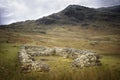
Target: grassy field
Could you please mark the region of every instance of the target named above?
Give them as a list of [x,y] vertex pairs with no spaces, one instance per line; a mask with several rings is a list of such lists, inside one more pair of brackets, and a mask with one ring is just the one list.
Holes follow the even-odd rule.
[[[14,32],[4,30],[0,30],[0,80],[120,80],[120,76],[119,78],[120,72],[120,54],[119,49],[120,47],[119,34],[112,34],[108,32],[95,31],[93,28],[93,30],[83,29],[79,27],[70,27],[68,28],[63,26],[59,28],[57,28],[57,27],[51,30],[47,30],[46,34],[33,34]],[[18,55],[19,47],[25,44],[30,45],[36,45],[53,47],[57,46],[58,47],[70,47],[80,49],[90,50],[95,51],[99,54],[100,54],[102,58],[101,57],[102,66],[92,67],[80,69],[75,69],[70,66],[71,59],[65,59],[61,57],[52,57],[54,56],[46,57],[36,57],[37,60],[40,60],[41,58],[45,58],[49,60],[44,62],[49,63],[51,68],[50,72],[46,73],[38,72],[22,73],[20,69],[20,67],[18,59]]]

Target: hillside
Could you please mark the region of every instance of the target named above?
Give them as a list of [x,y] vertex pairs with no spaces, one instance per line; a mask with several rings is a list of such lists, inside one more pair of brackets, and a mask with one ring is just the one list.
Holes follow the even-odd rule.
[[[120,6],[116,6],[104,8],[99,8],[97,9],[85,7],[77,5],[70,5],[61,11],[39,19],[37,20],[30,20],[23,22],[19,22],[8,25],[6,25],[0,26],[0,80],[82,80],[120,80],[120,46]],[[60,50],[65,51],[65,54],[68,52],[70,55],[64,55],[66,56],[64,57],[75,56],[76,58],[76,51],[79,52],[84,51],[89,53],[94,52],[99,55],[100,55],[100,61],[102,65],[91,67],[79,68],[77,64],[75,69],[73,66],[72,68],[71,64],[73,60],[73,59],[69,58],[65,58],[56,55]],[[40,61],[44,62],[50,66],[45,69],[47,69],[50,67],[50,72],[22,72],[23,68],[24,70],[28,70],[32,68],[27,64],[26,68],[22,66],[20,62],[24,61],[22,60],[29,61],[33,60],[31,64],[31,61],[30,64],[34,65],[34,61]],[[51,52],[48,50],[52,51],[52,55],[46,56],[38,56],[42,54],[46,55]],[[85,61],[88,61],[87,56],[85,60],[83,57],[83,61],[79,58],[79,62],[80,61],[86,63]],[[27,53],[32,53],[36,56],[32,57]],[[75,50],[75,54],[73,54],[74,49]],[[35,62],[35,68],[38,63],[36,64]],[[95,59],[96,61],[96,56]]]
[[118,31],[120,28],[120,13],[119,9],[120,11],[120,6],[116,6],[103,8],[93,9],[95,8],[90,8],[78,5],[70,5],[63,10],[57,13],[52,14],[48,16],[41,18],[37,20],[28,20],[24,22],[19,22],[8,25],[6,27],[12,30],[26,32],[43,32],[47,30],[48,29],[54,28],[54,26],[59,25],[70,25],[77,26],[75,25],[86,28],[91,28],[91,27],[96,29],[100,29],[109,30],[107,29],[114,30],[114,29],[118,30],[113,32],[120,32]]
[[53,14],[49,16],[45,17],[41,19],[36,20],[35,22],[38,24],[56,24],[54,23],[63,24],[80,24],[87,23],[96,22],[97,19],[97,21],[114,22],[119,23],[120,17],[120,13],[119,9],[120,11],[120,6],[117,6],[105,8],[95,9],[81,6],[77,5],[69,5],[69,6],[62,11],[61,11],[58,13]]

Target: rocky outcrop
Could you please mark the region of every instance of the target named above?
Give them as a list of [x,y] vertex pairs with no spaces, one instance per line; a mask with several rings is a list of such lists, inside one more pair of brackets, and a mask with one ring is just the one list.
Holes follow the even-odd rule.
[[72,48],[67,48],[63,47],[65,48],[56,47],[52,48],[39,46],[23,46],[19,52],[19,59],[21,63],[22,67],[21,65],[23,72],[24,70],[27,71],[42,71],[46,72],[47,71],[48,73],[49,69],[49,66],[46,64],[42,62],[36,61],[35,61],[34,57],[37,56],[61,56],[65,58],[69,58],[73,59],[72,66],[75,67],[80,67],[80,68],[92,66],[96,66],[101,64],[99,58],[100,58],[99,55],[94,52],[89,51],[85,50],[81,50]]

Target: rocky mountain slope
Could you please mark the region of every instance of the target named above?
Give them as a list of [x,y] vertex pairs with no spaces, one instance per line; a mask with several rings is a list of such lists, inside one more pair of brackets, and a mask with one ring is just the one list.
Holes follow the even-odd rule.
[[104,8],[95,9],[81,6],[77,5],[69,5],[69,6],[62,11],[61,11],[58,13],[56,13],[46,17],[44,17],[41,19],[36,20],[35,22],[38,24],[56,24],[54,23],[62,24],[75,24],[88,23],[92,22],[98,20],[96,21],[100,20],[98,21],[113,22],[119,22],[120,18],[120,13],[119,9],[120,11],[120,6],[116,6],[112,7]]
[[52,29],[53,27],[53,25],[73,25],[73,26],[77,25],[83,27],[88,27],[86,28],[92,27],[100,29],[99,28],[105,29],[106,27],[112,29],[114,28],[119,29],[120,23],[120,6],[106,7],[96,9],[94,8],[90,8],[78,5],[70,5],[63,10],[57,13],[52,14],[48,16],[41,18],[37,20],[30,20],[23,22],[19,22],[8,25],[7,26],[7,30],[8,28],[13,29],[17,31],[21,31],[26,32],[24,31],[28,30],[28,32],[39,31],[49,29],[50,29],[52,25]]

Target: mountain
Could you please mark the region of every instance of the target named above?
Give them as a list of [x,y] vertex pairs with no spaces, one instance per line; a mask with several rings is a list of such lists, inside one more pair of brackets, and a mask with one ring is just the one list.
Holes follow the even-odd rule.
[[41,24],[52,24],[56,23],[63,24],[77,24],[83,21],[86,21],[86,18],[91,19],[89,17],[91,14],[92,11],[92,14],[96,12],[96,10],[89,8],[77,5],[69,5],[68,7],[58,13],[53,14],[49,16],[45,17],[41,19],[38,19],[36,22],[36,23]]
[[90,8],[78,5],[70,5],[63,10],[57,13],[52,14],[48,16],[41,18],[37,20],[30,20],[23,22],[19,22],[11,24],[6,27],[9,27],[11,29],[15,29],[22,30],[20,29],[24,30],[29,28],[29,31],[34,29],[35,31],[37,30],[46,29],[45,25],[46,26],[55,25],[77,25],[81,26],[85,27],[83,26],[89,26],[87,27],[91,26],[99,28],[104,28],[106,26],[112,27],[113,29],[113,25],[116,29],[116,27],[119,28],[120,24],[120,5],[111,7],[106,7],[100,8],[94,9],[96,8]]
[[116,5],[118,6],[109,7],[105,8],[106,7],[100,8],[98,10],[106,12],[117,13],[119,14],[120,12],[120,5]]
[[38,24],[54,24],[58,23],[59,24],[78,24],[92,22],[97,20],[102,21],[108,22],[106,21],[113,22],[118,22],[119,24],[120,18],[120,6],[116,6],[112,7],[104,8],[95,9],[82,6],[76,5],[69,5],[69,6],[62,11],[61,11],[58,13],[56,13],[46,17],[44,17],[41,19],[36,20],[35,22]]

